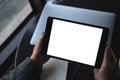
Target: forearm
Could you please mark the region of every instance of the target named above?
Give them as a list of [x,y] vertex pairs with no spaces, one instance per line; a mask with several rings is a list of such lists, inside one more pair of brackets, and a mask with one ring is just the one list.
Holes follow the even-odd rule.
[[42,70],[42,66],[40,66],[34,62],[29,58],[28,57],[25,61],[20,64],[17,68],[13,70],[9,73],[5,75],[5,76],[0,79],[1,80],[37,80],[41,77],[40,76]]

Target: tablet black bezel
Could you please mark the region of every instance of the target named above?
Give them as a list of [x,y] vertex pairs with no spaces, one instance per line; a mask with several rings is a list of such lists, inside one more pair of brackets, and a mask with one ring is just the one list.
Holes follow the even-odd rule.
[[[91,27],[95,27],[103,29],[103,33],[101,39],[98,52],[96,59],[95,66],[89,65],[90,64],[81,63],[83,64],[91,66],[95,68],[100,68],[102,63],[105,49],[107,40],[108,38],[109,29],[105,27],[97,26],[89,24],[77,22],[68,20],[61,19],[53,17],[48,17],[48,20],[47,20],[45,33],[43,43],[41,44],[43,44],[41,52],[44,56],[45,55],[56,58],[68,61],[72,61],[70,60],[69,60],[57,57],[49,55],[47,55],[47,51],[49,42],[50,34],[51,34],[52,26],[53,19],[55,19],[65,21],[79,24],[86,25]],[[79,63],[81,62],[76,62]],[[73,62],[75,62],[74,60]]]

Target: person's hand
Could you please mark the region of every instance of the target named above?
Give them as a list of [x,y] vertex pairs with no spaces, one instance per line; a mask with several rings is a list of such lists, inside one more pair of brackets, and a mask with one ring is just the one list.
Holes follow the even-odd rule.
[[117,62],[117,60],[111,48],[107,47],[106,47],[103,61],[102,65],[100,69],[94,69],[94,72],[95,80],[112,80],[112,77],[113,71]]
[[45,33],[43,31],[42,35],[39,40],[35,46],[33,50],[33,52],[30,58],[30,59],[38,64],[42,65],[48,61],[49,57],[48,57],[44,55],[45,56],[41,55],[41,51],[43,39]]

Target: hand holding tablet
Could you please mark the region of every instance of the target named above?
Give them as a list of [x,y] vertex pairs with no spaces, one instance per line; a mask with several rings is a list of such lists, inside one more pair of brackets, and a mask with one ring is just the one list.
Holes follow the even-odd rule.
[[101,66],[103,58],[105,48],[108,35],[109,30],[106,28],[100,26],[96,26],[87,24],[74,22],[66,20],[50,17],[49,17],[46,25],[46,29],[44,39],[45,39],[43,43],[44,44],[43,46],[42,53],[53,57],[59,58],[65,60],[73,61],[76,62],[81,63],[99,68]]

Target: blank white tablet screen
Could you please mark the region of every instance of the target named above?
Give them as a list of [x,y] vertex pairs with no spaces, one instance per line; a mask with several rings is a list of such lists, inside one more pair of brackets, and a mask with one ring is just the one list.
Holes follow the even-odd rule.
[[96,59],[100,43],[102,35],[103,29],[94,27],[91,27],[86,25],[73,23],[60,20],[54,19],[53,20],[53,21],[51,33],[49,42],[48,46],[47,55],[55,56],[56,57],[65,59],[77,62],[86,64],[90,65],[95,66]]

